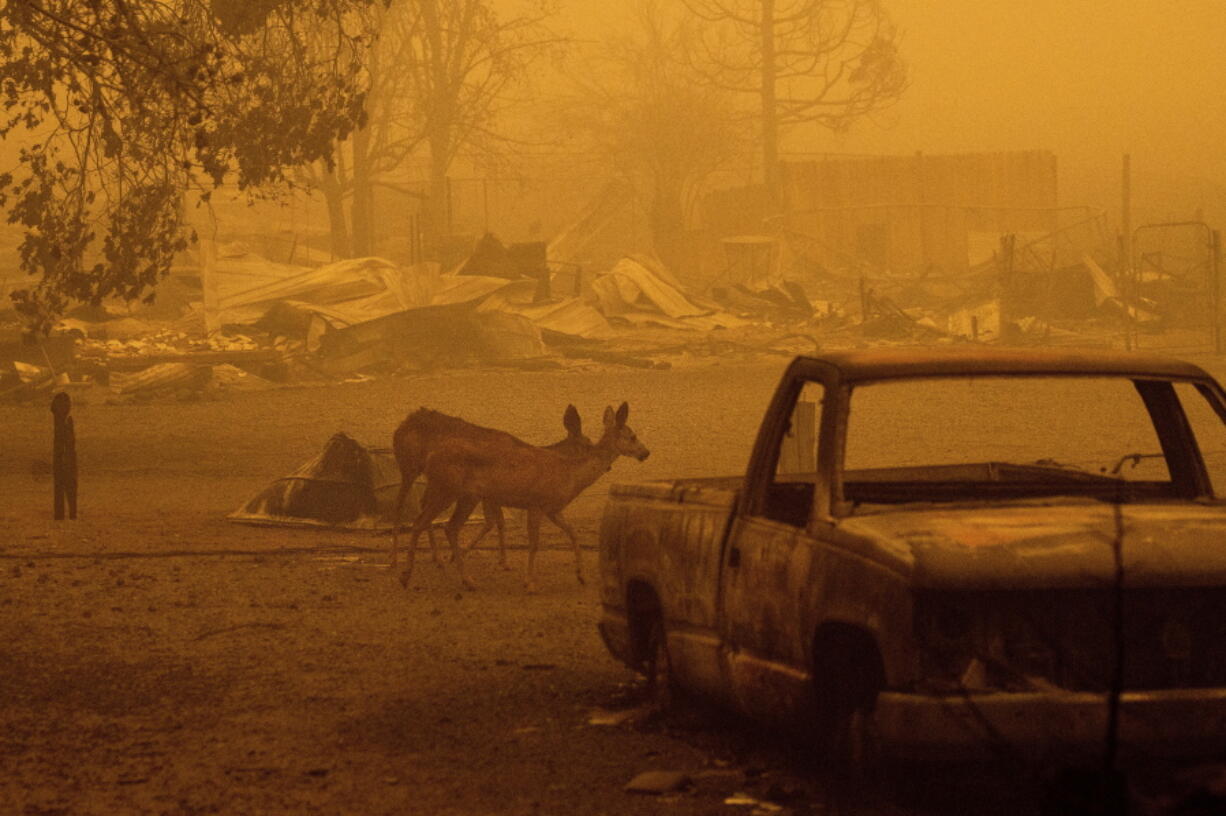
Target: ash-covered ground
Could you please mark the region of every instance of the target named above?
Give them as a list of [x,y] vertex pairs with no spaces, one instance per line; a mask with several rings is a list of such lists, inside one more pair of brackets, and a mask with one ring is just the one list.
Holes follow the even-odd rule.
[[462,593],[453,571],[436,567],[422,550],[409,592],[387,571],[387,536],[237,526],[223,517],[264,485],[315,455],[331,434],[342,429],[370,445],[389,445],[392,429],[414,406],[427,405],[546,444],[562,437],[562,410],[573,401],[594,434],[604,405],[630,401],[630,422],[654,453],[645,464],[624,460],[574,504],[569,514],[586,546],[594,546],[603,496],[614,479],[739,471],[781,365],[777,364],[653,372],[560,374],[467,372],[354,384],[227,395],[218,401],[130,405],[77,404],[75,411],[81,476],[79,522],[51,522],[50,413],[42,406],[0,406],[7,439],[0,457],[0,748],[0,811],[25,814],[204,813],[656,813],[662,802],[621,791],[641,770],[682,770],[695,777],[695,787],[667,805],[678,814],[744,809],[722,804],[732,793],[804,792],[778,786],[789,748],[725,730],[718,719],[592,725],[593,713],[632,705],[632,674],[609,658],[596,633],[595,553],[586,550],[588,586],[578,586],[562,533],[546,524],[538,595],[526,596],[522,583],[525,536],[520,512],[510,515],[511,571],[499,570],[494,550],[480,549],[467,559],[480,590]]
[[[330,814],[651,813],[896,812],[898,803],[839,800],[820,773],[812,774],[803,749],[706,710],[660,717],[617,716],[636,703],[633,674],[609,658],[599,639],[594,547],[604,495],[615,480],[740,473],[782,366],[783,361],[658,371],[460,372],[332,386],[227,394],[215,401],[77,405],[75,412],[80,464],[80,521],[51,522],[50,414],[44,406],[0,406],[5,442],[0,455],[0,812],[24,814],[326,813]],[[389,445],[392,430],[408,411],[423,404],[544,444],[562,437],[562,409],[574,402],[594,435],[603,407],[630,403],[629,423],[653,452],[644,464],[622,458],[568,512],[586,547],[587,586],[576,583],[563,534],[545,524],[539,593],[528,596],[522,586],[525,538],[521,514],[510,514],[512,572],[498,569],[495,550],[481,548],[468,558],[478,591],[462,592],[455,575],[420,552],[412,586],[405,592],[387,568],[387,536],[239,526],[224,519],[251,494],[316,454],[331,434],[342,429],[369,445]],[[685,771],[693,784],[685,791],[651,798],[622,791],[631,777],[648,770]]]

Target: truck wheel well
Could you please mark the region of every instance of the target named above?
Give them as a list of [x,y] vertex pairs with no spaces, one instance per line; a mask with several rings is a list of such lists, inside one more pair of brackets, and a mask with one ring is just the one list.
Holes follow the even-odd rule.
[[647,653],[652,625],[662,615],[662,609],[657,592],[645,581],[631,581],[627,586],[627,614],[635,665],[641,665],[650,657]]
[[814,683],[820,706],[838,711],[873,710],[877,694],[884,686],[885,678],[883,662],[873,635],[862,627],[842,622],[826,622],[819,627],[814,637],[812,654]]

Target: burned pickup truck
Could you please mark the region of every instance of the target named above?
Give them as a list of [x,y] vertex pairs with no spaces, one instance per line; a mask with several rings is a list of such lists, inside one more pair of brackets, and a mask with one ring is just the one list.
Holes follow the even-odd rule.
[[616,658],[647,674],[657,690],[679,689],[717,700],[758,719],[810,729],[843,758],[952,759],[996,749],[1041,760],[1103,749],[1108,739],[1134,755],[1219,753],[1226,749],[1226,506],[1214,493],[1226,491],[1226,397],[1217,382],[1196,365],[1158,357],[1095,351],[949,349],[852,351],[797,359],[788,367],[767,410],[744,477],[686,479],[615,485],[603,516],[600,547],[603,640]]

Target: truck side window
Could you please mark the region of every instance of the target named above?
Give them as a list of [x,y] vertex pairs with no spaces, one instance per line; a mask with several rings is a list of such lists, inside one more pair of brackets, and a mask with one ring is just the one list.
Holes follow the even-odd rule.
[[767,518],[802,528],[807,526],[811,513],[817,473],[817,450],[818,432],[824,388],[821,384],[811,382],[804,385],[793,409],[788,429],[781,440],[773,478],[767,487],[763,511]]

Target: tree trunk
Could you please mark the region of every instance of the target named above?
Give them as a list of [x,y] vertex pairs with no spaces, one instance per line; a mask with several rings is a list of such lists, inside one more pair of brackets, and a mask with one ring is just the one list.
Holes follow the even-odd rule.
[[452,83],[445,54],[437,0],[421,0],[420,5],[429,51],[430,94],[429,105],[429,132],[427,137],[430,149],[429,188],[424,210],[426,242],[440,258],[444,240],[452,231],[450,212],[451,205],[447,175],[450,167],[452,155],[453,101],[449,95]]
[[324,196],[329,219],[331,253],[336,259],[350,258],[352,253],[349,229],[345,211],[343,185],[336,168],[325,170],[321,177],[320,188]]
[[779,188],[779,169],[778,148],[779,132],[776,93],[775,8],[775,0],[762,0],[761,35],[761,103],[763,154],[763,178],[771,205],[777,211],[781,205],[781,192]]
[[375,221],[372,178],[370,163],[370,132],[366,127],[355,132],[353,136],[353,191],[351,209],[353,236],[353,251],[356,257],[365,257],[375,254]]
[[658,180],[653,196],[649,215],[653,246],[657,255],[666,266],[676,272],[680,259],[680,244],[685,228],[685,220],[681,184],[675,181]]
[[430,162],[428,196],[425,202],[425,224],[426,240],[436,253],[452,230],[448,176],[449,164],[448,153],[445,139],[431,137]]

